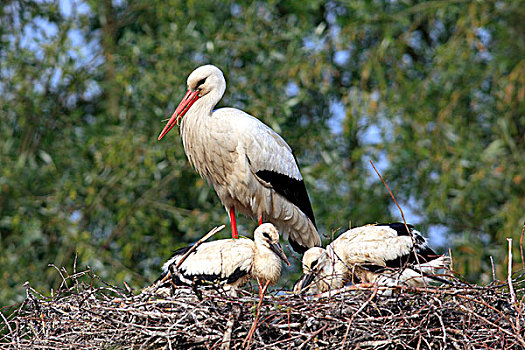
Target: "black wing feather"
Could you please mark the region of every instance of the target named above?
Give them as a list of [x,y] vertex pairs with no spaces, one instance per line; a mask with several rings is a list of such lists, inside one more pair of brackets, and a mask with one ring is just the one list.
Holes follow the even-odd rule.
[[276,192],[298,207],[311,221],[316,228],[317,228],[313,211],[309,197],[303,180],[298,180],[283,174],[268,170],[261,170],[256,172],[256,175],[266,182],[270,184]]
[[[425,244],[425,239],[419,232],[415,230],[413,225],[409,224],[405,225],[404,223],[396,222],[398,223],[379,224],[376,226],[386,226],[396,231],[398,236],[408,236],[410,234],[414,237],[415,245],[415,253],[413,249],[409,254],[407,254],[400,256],[395,259],[386,261],[386,266],[392,268],[397,268],[405,266],[408,264],[413,264],[429,262],[442,256],[438,254]],[[406,231],[408,226],[409,232]],[[417,252],[417,258],[415,257]]]
[[[190,274],[181,269],[179,272],[185,279],[192,281],[197,285],[204,285],[217,282],[219,283],[224,282],[230,284],[235,282],[242,277],[246,276],[249,271],[243,270],[238,266],[231,275],[223,277],[219,274]],[[178,278],[173,281],[176,285],[179,280],[183,285],[188,285]],[[174,273],[173,276],[177,276]]]
[[[186,273],[182,270],[180,270],[176,273],[171,273],[171,284],[169,280],[168,280],[163,283],[160,287],[169,287],[172,283],[177,286],[192,286],[192,284],[184,281],[192,281],[196,285],[206,285],[212,283],[219,282],[217,283],[225,282],[231,284],[235,282],[239,279],[247,275],[248,271],[243,270],[239,267],[229,276],[225,277],[221,277],[220,274],[190,274]],[[166,277],[169,271],[165,271],[154,283],[155,284],[159,282]],[[172,264],[169,269],[174,268]],[[183,279],[180,278],[181,275]]]
[[[238,266],[230,276],[221,277],[221,274],[212,273],[210,274],[195,274],[187,273],[184,265],[179,268],[178,271],[174,271],[177,262],[175,262],[168,267],[168,271],[163,272],[159,278],[153,283],[155,284],[164,279],[169,272],[171,272],[171,283],[169,280],[165,281],[161,287],[167,287],[172,284],[179,286],[191,286],[192,284],[186,281],[191,281],[196,285],[200,285],[209,284],[215,282],[225,282],[229,284],[236,282],[239,279],[247,275],[249,271],[243,270]],[[187,253],[191,249],[193,245],[189,245],[173,252],[172,259],[176,256],[181,256]],[[198,246],[192,254],[198,252],[199,248]]]
[[[395,223],[385,223],[374,225],[377,226],[385,226],[389,227],[394,230],[395,230],[398,236],[406,236],[410,234],[408,233],[404,223],[397,222]],[[410,231],[412,234],[414,230],[414,226],[410,224],[407,224],[407,226]]]
[[[172,253],[171,259],[176,256],[180,255],[184,255],[185,253],[191,249],[192,245],[189,245],[176,250]],[[172,276],[172,282],[176,285],[186,285],[176,276]],[[154,285],[155,284],[159,282],[166,277],[166,276],[169,272],[169,268],[168,271],[164,271],[159,278],[158,278],[154,281]],[[167,287],[171,285],[169,280],[164,282],[164,284],[160,287]],[[171,268],[171,266],[168,267]]]
[[291,238],[291,234],[289,237],[289,242],[293,250],[299,254],[304,254],[309,248],[300,244]]

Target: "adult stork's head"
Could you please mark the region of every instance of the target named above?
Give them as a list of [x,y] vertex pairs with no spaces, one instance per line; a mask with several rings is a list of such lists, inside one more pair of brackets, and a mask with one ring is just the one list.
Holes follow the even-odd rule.
[[272,251],[280,258],[289,266],[291,266],[279,242],[279,232],[273,224],[269,223],[266,223],[261,225],[255,230],[254,235],[254,239],[256,244],[264,246]]
[[157,139],[160,140],[169,132],[190,109],[198,113],[205,113],[209,114],[222,97],[226,88],[226,82],[222,71],[218,68],[212,65],[204,65],[194,70],[189,76],[187,80],[187,92]]

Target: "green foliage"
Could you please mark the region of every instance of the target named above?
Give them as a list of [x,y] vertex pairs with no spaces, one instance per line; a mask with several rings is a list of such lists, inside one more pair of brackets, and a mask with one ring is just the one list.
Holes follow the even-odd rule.
[[[29,279],[35,287],[57,287],[60,281],[46,265],[71,266],[77,252],[79,264],[90,265],[107,280],[142,286],[157,276],[160,264],[175,249],[202,236],[213,227],[229,221],[214,192],[189,166],[175,130],[160,142],[155,139],[185,91],[185,78],[195,67],[209,62],[224,70],[229,85],[221,105],[244,109],[277,130],[293,147],[301,166],[321,230],[328,238],[338,228],[401,219],[383,185],[371,170],[369,159],[377,163],[402,206],[421,216],[422,227],[444,227],[454,247],[455,268],[475,282],[491,276],[488,255],[493,255],[501,275],[505,265],[506,237],[513,237],[516,250],[524,214],[525,38],[522,24],[524,1],[429,1],[353,1],[341,2],[301,1],[240,2],[228,1],[122,1],[115,5],[109,0],[74,2],[66,9],[65,2],[14,0],[0,4],[0,250],[0,301],[9,303],[24,298],[22,283]],[[248,234],[256,223],[241,219],[241,229]],[[226,238],[229,228],[219,234]]]
[[[410,6],[398,3],[390,10],[375,9],[386,25],[374,25],[375,39],[366,49],[370,51],[370,74],[361,78],[361,84],[378,93],[378,111],[369,116],[381,127],[384,152],[390,162],[386,175],[402,201],[417,198],[415,211],[424,217],[427,224],[446,226],[451,235],[463,234],[470,239],[460,244],[455,255],[457,271],[472,279],[478,279],[481,272],[486,279],[491,275],[488,254],[492,255],[501,266],[505,266],[506,237],[514,238],[515,256],[519,252],[517,243],[524,219],[525,197],[525,183],[522,175],[525,145],[525,89],[524,32],[516,17],[524,14],[519,2],[476,2],[461,4],[450,2],[433,2]],[[348,23],[355,23],[355,30],[359,31],[371,20],[366,16],[359,16],[349,13]],[[477,263],[467,263],[472,255],[477,256]],[[498,270],[501,278],[505,270]],[[370,30],[362,35],[370,35]]]

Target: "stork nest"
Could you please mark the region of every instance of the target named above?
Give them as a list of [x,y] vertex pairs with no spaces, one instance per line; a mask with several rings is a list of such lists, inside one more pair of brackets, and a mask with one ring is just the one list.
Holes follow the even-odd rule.
[[[181,289],[172,297],[163,296],[152,290],[135,295],[128,287],[122,288],[108,284],[89,270],[68,275],[63,268],[60,272],[63,279],[61,288],[49,297],[45,297],[26,284],[27,298],[23,303],[12,307],[0,323],[0,344],[20,349],[91,349],[95,348],[116,349],[127,348],[184,349],[373,349],[521,349],[525,348],[524,332],[525,324],[523,313],[525,285],[522,276],[509,282],[494,282],[486,286],[469,285],[457,278],[451,278],[455,286],[420,289],[401,287],[391,288],[391,297],[379,292],[377,287],[363,288],[350,287],[317,297],[292,295],[274,291],[266,295],[258,309],[259,296],[243,291],[236,298],[216,291],[202,291],[196,294],[193,289]],[[248,336],[250,329],[254,330],[252,338]]]

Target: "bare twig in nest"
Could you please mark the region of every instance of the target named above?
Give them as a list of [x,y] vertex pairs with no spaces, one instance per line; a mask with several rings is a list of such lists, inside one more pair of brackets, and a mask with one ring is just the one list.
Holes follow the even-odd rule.
[[313,333],[300,345],[298,349],[301,349],[309,343],[313,338],[326,329],[328,325],[326,325],[317,331]]
[[495,267],[494,263],[493,258],[494,257],[490,256],[491,266],[493,281],[493,282],[496,281],[496,274]]
[[186,259],[197,247],[218,232],[222,230],[225,226],[226,225],[221,225],[220,227],[216,227],[214,228],[192,246],[183,256],[179,261],[176,266],[177,270]]
[[[411,231],[409,230],[404,214],[395,197],[390,189],[379,172],[376,168],[372,160],[370,160],[370,162],[375,171],[381,180],[391,196],[391,197],[399,210],[404,224],[407,231],[407,232],[411,238],[412,242],[412,248],[415,258],[417,265],[420,266],[419,258],[417,253],[415,250],[415,241]],[[423,279],[424,283],[426,283],[425,279]]]
[[379,172],[376,168],[372,160],[370,160],[370,162],[375,171],[387,189],[392,198],[399,210],[407,231],[411,236],[410,231],[406,222],[406,220],[404,214],[395,197],[389,187],[386,183],[383,178]]
[[511,238],[507,238],[508,244],[508,282],[512,305],[515,307],[516,305],[516,296],[512,283],[512,267],[513,263],[512,248],[512,240]]
[[[213,228],[213,229],[195,243],[183,256],[179,261],[175,267],[177,271],[181,265],[194,250],[203,243],[218,232],[222,230],[225,226],[226,225],[221,225],[221,226]],[[168,272],[166,275],[157,285],[158,286],[162,285],[165,282],[170,278],[171,278],[171,274],[168,270]]]
[[344,346],[346,341],[347,336],[353,321],[356,316],[368,305],[377,294],[378,290],[378,286],[376,285],[375,284],[373,292],[370,297],[351,317],[345,332],[342,343],[341,348],[341,350],[344,350]]
[[228,350],[232,347],[230,347],[232,334],[235,321],[239,316],[240,314],[240,309],[238,305],[233,305],[233,307],[230,313],[227,324],[226,325],[227,327],[223,337],[222,342],[220,349],[223,350]]
[[257,308],[255,317],[251,328],[249,332],[242,345],[243,348],[249,348],[251,341],[253,335],[257,327],[258,319],[259,321],[260,312],[265,293],[266,293],[267,289],[269,285],[269,281],[265,283],[265,284],[261,291],[261,285],[259,281],[258,280],[260,291],[260,299]]
[[449,268],[452,273],[454,271],[454,267],[452,254],[452,250],[449,248],[448,254],[450,259],[450,264]]

